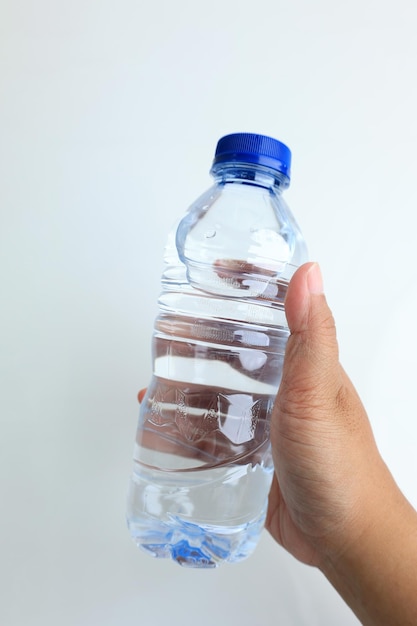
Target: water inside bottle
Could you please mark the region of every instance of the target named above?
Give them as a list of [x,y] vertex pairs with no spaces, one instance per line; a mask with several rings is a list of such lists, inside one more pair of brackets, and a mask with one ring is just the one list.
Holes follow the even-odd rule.
[[[167,319],[159,320],[154,343],[155,373],[142,404],[134,456],[134,469],[130,489],[129,529],[137,544],[155,556],[172,558],[182,565],[196,567],[214,567],[222,561],[238,561],[249,555],[255,546],[263,526],[273,469],[269,440],[270,416],[281,372],[282,352],[288,331],[277,331],[268,337],[259,329],[245,329],[230,322],[216,323],[212,320],[198,324],[198,339],[191,339],[189,331],[191,322],[188,318],[177,317],[171,335],[167,335]],[[242,340],[236,342],[236,332]]]
[[[200,567],[215,567],[222,561],[235,562],[247,557],[255,547],[263,527],[267,504],[265,495],[269,490],[273,469],[267,457],[259,464],[245,463],[243,458],[239,463],[211,468],[205,467],[204,471],[186,470],[178,472],[156,470],[139,462],[135,462],[130,487],[129,501],[133,504],[129,517],[129,529],[138,546],[156,557],[171,558],[183,566]],[[163,466],[171,462],[162,451],[153,458]]]
[[283,304],[287,286],[286,281],[253,273],[254,265],[223,261],[215,265],[215,271],[223,282],[228,295],[210,292],[214,283],[206,283],[208,291],[196,290],[185,280],[184,267],[168,266],[164,273],[163,290],[159,300],[160,313],[156,320],[153,341],[154,375],[142,402],[134,453],[134,466],[128,500],[128,523],[131,535],[138,546],[157,557],[171,558],[183,566],[198,567],[215,567],[224,561],[235,562],[247,557],[255,547],[263,527],[273,470],[269,438],[270,418],[282,371],[283,357],[288,336]]

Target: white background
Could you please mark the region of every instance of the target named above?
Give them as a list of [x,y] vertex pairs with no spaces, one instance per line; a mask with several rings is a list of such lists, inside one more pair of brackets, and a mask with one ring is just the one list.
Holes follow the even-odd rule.
[[379,446],[405,494],[417,506],[417,440],[415,390],[417,385],[416,192],[417,148],[417,12],[413,1],[352,0],[342,3],[331,0],[214,0],[207,2],[176,0],[0,0],[0,333],[1,382],[0,407],[0,623],[5,626],[47,626],[228,625],[351,626],[358,622],[320,573],[293,560],[264,533],[258,550],[248,561],[207,572],[183,570],[174,563],[153,560],[135,548],[125,527],[124,508],[137,414],[136,391],[150,380],[150,337],[159,287],[163,243],[173,220],[210,184],[209,170],[217,138],[230,132],[260,132],[283,140],[293,151],[293,180],[286,197],[308,241],[311,258],[321,262],[329,302],[336,318],[343,362],[367,406]]

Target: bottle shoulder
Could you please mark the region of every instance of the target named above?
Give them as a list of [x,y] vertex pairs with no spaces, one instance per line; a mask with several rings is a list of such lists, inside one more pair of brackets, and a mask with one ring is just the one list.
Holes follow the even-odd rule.
[[[299,228],[288,206],[283,199],[280,191],[259,185],[235,182],[215,185],[198,199],[190,208],[187,214],[180,222],[176,234],[175,243],[179,259],[187,267],[187,279],[197,287],[221,292],[234,290],[241,279],[240,274],[245,274],[247,290],[252,291],[255,281],[260,289],[262,281],[265,287],[273,277],[278,277],[289,273],[292,266],[301,264],[306,258],[305,245]],[[239,296],[244,297],[243,289],[239,287]],[[251,280],[255,274],[256,281]]]

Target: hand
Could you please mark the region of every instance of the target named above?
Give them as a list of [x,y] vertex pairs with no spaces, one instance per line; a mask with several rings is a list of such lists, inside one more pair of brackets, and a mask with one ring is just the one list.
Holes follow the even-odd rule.
[[271,421],[271,436],[275,473],[270,495],[266,526],[273,537],[299,560],[320,567],[364,624],[417,624],[416,576],[417,566],[417,516],[398,488],[379,454],[366,413],[352,384],[339,363],[335,324],[323,293],[320,271],[317,264],[306,264],[297,271],[289,285],[286,301],[286,313],[291,333],[287,346],[282,379]]
[[319,267],[315,264],[306,264],[297,271],[290,284],[285,304],[287,318],[291,333],[287,346],[282,380],[272,416],[271,427],[272,448],[276,472],[270,494],[267,527],[275,539],[300,560],[310,564],[319,565],[324,551],[341,542],[347,532],[348,537],[356,518],[361,515],[363,495],[370,469],[384,473],[383,464],[378,453],[367,416],[361,402],[350,381],[339,363],[335,324],[324,295]]

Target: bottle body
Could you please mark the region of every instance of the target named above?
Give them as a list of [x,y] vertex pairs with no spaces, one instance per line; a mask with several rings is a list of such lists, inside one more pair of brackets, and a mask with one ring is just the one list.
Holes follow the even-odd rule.
[[284,310],[284,300],[288,282],[297,267],[306,257],[304,244],[296,224],[281,198],[281,190],[274,180],[260,182],[246,179],[238,169],[226,176],[223,169],[214,186],[195,203],[168,240],[159,306],[153,337],[153,376],[141,405],[134,454],[134,466],[129,489],[127,518],[131,535],[137,544],[155,556],[172,558],[182,565],[197,567],[214,567],[225,561],[238,561],[252,553],[263,527],[273,469],[269,438],[271,412],[281,378],[283,358],[288,334]]

